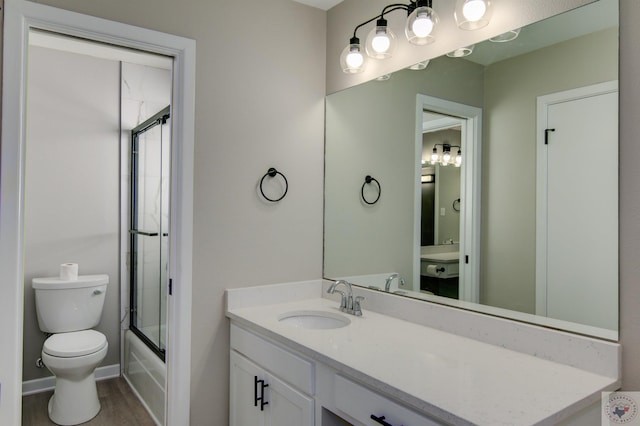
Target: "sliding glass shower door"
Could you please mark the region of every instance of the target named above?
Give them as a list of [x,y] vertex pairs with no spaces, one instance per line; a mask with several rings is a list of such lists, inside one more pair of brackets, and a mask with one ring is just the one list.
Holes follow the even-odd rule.
[[167,274],[169,253],[170,159],[171,148],[170,111],[167,107],[134,129],[131,136],[130,241],[130,329],[164,361],[166,345],[166,330]]

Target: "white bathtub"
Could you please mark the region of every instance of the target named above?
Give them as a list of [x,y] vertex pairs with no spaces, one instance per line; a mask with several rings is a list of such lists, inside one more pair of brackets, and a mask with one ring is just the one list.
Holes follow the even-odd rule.
[[123,375],[142,403],[158,425],[164,424],[166,367],[164,362],[153,352],[130,330],[126,330],[125,335],[124,366]]

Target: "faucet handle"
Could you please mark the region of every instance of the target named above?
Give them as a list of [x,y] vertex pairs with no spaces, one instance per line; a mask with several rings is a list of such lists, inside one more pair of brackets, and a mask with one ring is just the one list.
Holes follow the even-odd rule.
[[361,303],[361,301],[365,299],[365,297],[361,296],[356,296],[354,301],[353,312],[355,316],[362,316]]
[[341,298],[341,301],[339,309],[343,312],[345,312],[347,308],[347,297],[346,293],[340,290],[334,290],[334,292],[340,294]]

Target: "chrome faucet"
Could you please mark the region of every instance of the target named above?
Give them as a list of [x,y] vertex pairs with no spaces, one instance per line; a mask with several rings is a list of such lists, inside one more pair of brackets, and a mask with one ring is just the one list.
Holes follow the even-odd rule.
[[390,287],[393,280],[394,279],[398,279],[398,281],[399,287],[404,285],[405,284],[405,280],[397,273],[393,273],[387,277],[385,284],[385,291],[388,292],[390,291]]
[[[340,311],[357,316],[361,316],[362,314],[360,301],[365,299],[361,296],[357,296],[354,301],[353,295],[352,288],[351,284],[345,280],[340,279],[336,281],[331,285],[327,291],[327,293],[332,294],[336,292],[341,295]],[[342,284],[346,287],[347,293],[343,291],[337,289],[337,287]]]

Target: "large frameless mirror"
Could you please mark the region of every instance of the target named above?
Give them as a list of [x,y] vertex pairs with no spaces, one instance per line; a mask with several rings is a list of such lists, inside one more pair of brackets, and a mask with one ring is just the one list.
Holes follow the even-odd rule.
[[618,320],[618,107],[617,98],[618,60],[618,0],[601,0],[475,45],[469,55],[453,54],[426,61],[416,70],[408,69],[329,95],[326,101],[325,218],[324,278],[344,278],[355,284],[389,292],[610,339],[617,340]]

